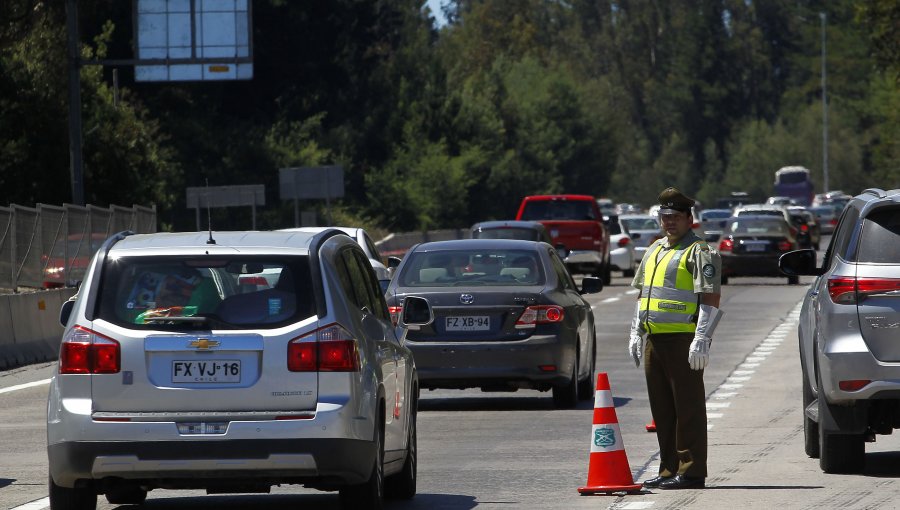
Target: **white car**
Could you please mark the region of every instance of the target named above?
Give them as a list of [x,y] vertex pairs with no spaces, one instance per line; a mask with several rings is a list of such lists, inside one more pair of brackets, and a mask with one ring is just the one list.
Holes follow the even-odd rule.
[[609,232],[610,240],[610,264],[612,268],[623,272],[624,277],[634,276],[637,263],[635,251],[635,245],[628,231],[623,225],[618,215],[605,216],[604,222]]
[[297,232],[318,233],[328,229],[336,229],[342,231],[353,239],[361,246],[374,270],[383,293],[391,279],[391,271],[384,265],[383,260],[375,244],[369,235],[363,228],[355,227],[346,227],[336,226],[334,227],[305,227],[282,229],[280,231],[293,232]]
[[630,235],[634,248],[634,254],[635,260],[639,263],[642,259],[647,249],[654,241],[663,237],[663,235],[658,217],[653,215],[620,215],[620,222]]

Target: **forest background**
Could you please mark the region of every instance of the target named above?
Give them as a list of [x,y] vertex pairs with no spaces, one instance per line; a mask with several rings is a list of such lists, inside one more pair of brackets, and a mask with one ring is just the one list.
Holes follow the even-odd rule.
[[[867,187],[900,188],[900,1],[670,0],[444,0],[446,23],[438,27],[422,0],[252,0],[254,78],[248,81],[137,83],[130,67],[120,67],[115,90],[111,67],[85,66],[81,69],[85,201],[97,205],[156,205],[161,230],[195,230],[194,211],[186,208],[186,186],[265,184],[267,205],[257,212],[257,229],[294,227],[293,203],[278,199],[279,168],[341,164],[345,170],[345,198],[330,203],[333,223],[364,226],[378,233],[466,227],[479,220],[512,218],[523,195],[545,193],[586,193],[649,206],[660,189],[673,184],[708,204],[736,189],[762,199],[772,193],[773,173],[784,165],[808,166],[819,192],[823,191],[823,143],[821,13],[827,13],[828,187],[856,193]],[[0,191],[6,204],[71,203],[68,128],[65,1],[3,0],[0,4]],[[78,0],[82,58],[133,58],[132,1]],[[247,208],[213,209],[211,221],[217,230],[251,228]],[[301,204],[324,213],[324,200]]]

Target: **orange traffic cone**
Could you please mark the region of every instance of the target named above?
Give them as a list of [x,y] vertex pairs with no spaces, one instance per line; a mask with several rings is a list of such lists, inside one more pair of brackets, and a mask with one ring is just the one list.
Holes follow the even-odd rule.
[[652,420],[651,423],[647,424],[645,427],[645,428],[647,432],[655,432],[656,430],[655,420]]
[[588,477],[586,486],[577,488],[580,494],[641,491],[641,484],[635,484],[631,473],[619,428],[607,374],[600,372],[597,377]]

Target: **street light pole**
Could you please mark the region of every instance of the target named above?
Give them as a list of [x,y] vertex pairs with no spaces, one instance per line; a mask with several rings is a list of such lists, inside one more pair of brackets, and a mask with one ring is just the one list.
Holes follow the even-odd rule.
[[72,200],[75,205],[85,206],[83,179],[82,152],[82,127],[80,81],[80,68],[81,64],[78,37],[77,12],[77,0],[67,0],[66,5],[67,31],[67,52],[68,82],[69,116],[68,122],[70,145],[70,165]]
[[821,46],[822,50],[821,63],[822,68],[821,73],[822,100],[823,118],[823,145],[822,152],[823,162],[824,184],[823,193],[830,190],[829,181],[828,156],[828,119],[827,108],[826,85],[826,22],[827,14],[824,12],[820,12],[821,26]]

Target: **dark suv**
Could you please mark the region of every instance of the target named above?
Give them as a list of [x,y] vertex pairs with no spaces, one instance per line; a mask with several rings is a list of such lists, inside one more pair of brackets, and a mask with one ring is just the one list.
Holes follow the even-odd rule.
[[862,472],[865,461],[865,442],[874,440],[876,434],[889,434],[900,425],[900,319],[900,190],[867,189],[847,203],[821,265],[816,266],[816,252],[811,249],[789,252],[781,257],[779,266],[786,275],[812,275],[817,277],[808,292],[802,306],[799,328],[799,346],[803,379],[805,451],[811,457],[820,459],[820,466],[826,472]]

